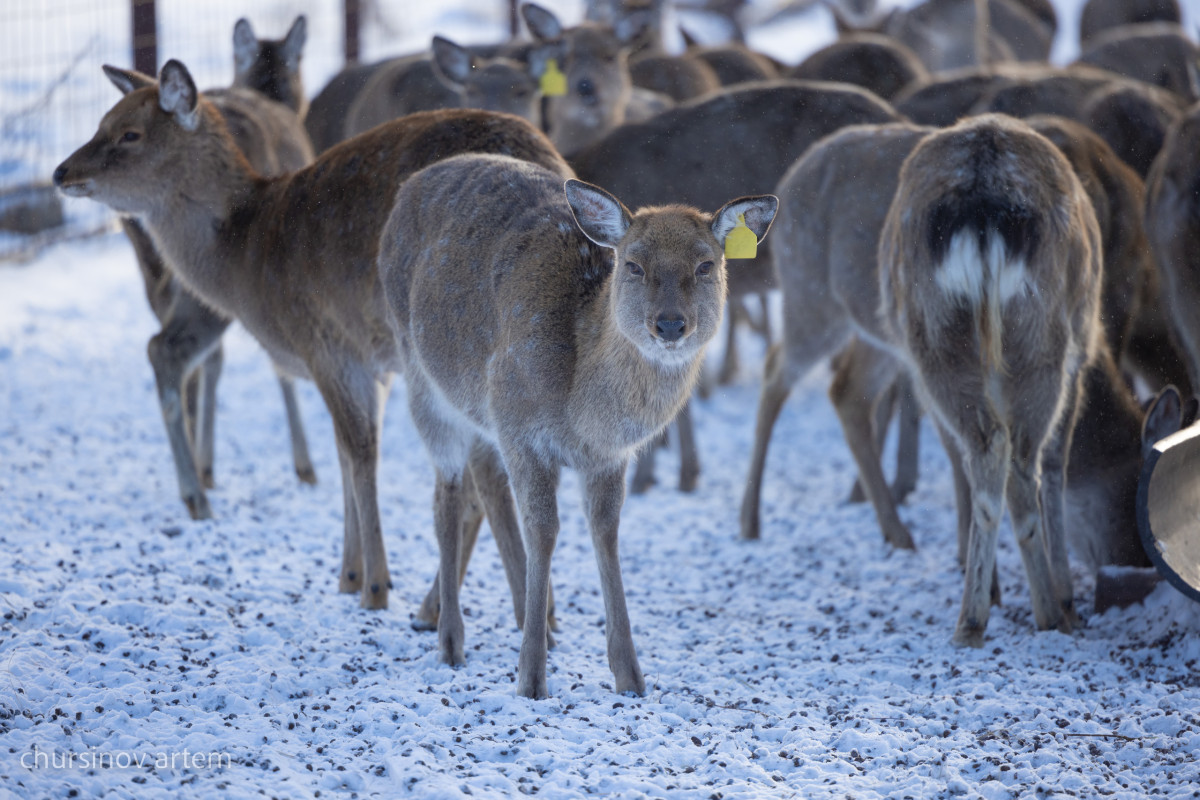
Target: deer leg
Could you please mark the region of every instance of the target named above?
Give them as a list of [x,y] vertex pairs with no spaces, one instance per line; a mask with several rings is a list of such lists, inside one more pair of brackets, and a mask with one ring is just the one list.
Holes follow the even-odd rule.
[[[214,488],[214,471],[216,388],[223,366],[223,349],[219,341],[216,346],[198,368],[192,374],[196,379],[195,404],[188,415],[193,420],[191,430],[193,434],[192,440],[198,469],[203,485],[207,488]],[[191,392],[189,392],[189,404],[191,401]]]
[[[378,508],[376,480],[382,407],[381,399],[386,390],[375,379],[366,368],[349,357],[335,355],[331,360],[332,373],[313,375],[332,417],[343,477],[343,490],[351,487],[346,506],[356,509],[357,515],[347,514],[345,536],[346,552],[343,559],[343,579],[357,566],[362,570],[360,606],[369,609],[383,609],[387,607],[390,582]],[[363,556],[356,563],[349,551],[356,539]]]
[[[459,581],[460,590],[465,578],[469,561],[474,549],[483,522],[484,512],[470,470],[466,470],[463,476],[463,487],[464,507],[460,550]],[[433,582],[411,624],[412,629],[420,631],[431,631],[437,629],[440,607],[440,574],[435,574]]]
[[838,359],[838,370],[830,389],[830,395],[839,416],[845,438],[858,465],[861,483],[875,510],[886,542],[900,549],[915,549],[915,545],[907,528],[900,519],[882,470],[873,421],[876,399],[889,391],[894,382],[897,367],[892,358],[856,339]]
[[690,411],[691,400],[688,400],[680,411],[675,420],[674,426],[678,437],[680,466],[679,488],[681,492],[689,493],[695,490],[700,472],[699,458],[695,439],[694,428]]
[[979,427],[964,438],[966,472],[969,480],[972,503],[962,606],[953,639],[954,644],[959,646],[982,647],[989,614],[995,568],[997,533],[1004,507],[1005,488],[1010,460],[1010,442],[1002,428],[982,413],[976,423]]
[[914,393],[910,377],[902,373],[897,382],[898,401],[899,405],[897,460],[895,479],[892,485],[892,496],[897,504],[902,504],[910,493],[915,489],[919,472],[919,439],[921,408]]
[[1068,383],[1068,393],[1062,414],[1055,424],[1041,452],[1039,491],[1040,509],[1045,545],[1057,603],[1061,610],[1066,631],[1080,621],[1074,603],[1073,583],[1067,546],[1065,492],[1069,456],[1083,391],[1081,374]]
[[292,378],[277,371],[277,376],[283,398],[289,431],[295,471],[300,482],[312,485],[317,484],[317,478],[312,464],[296,395],[294,382]]
[[439,654],[442,661],[453,666],[465,664],[464,645],[464,627],[459,600],[460,553],[463,516],[462,475],[445,475],[439,468],[436,482],[434,504],[434,520],[440,558],[438,575],[440,586],[438,628]]
[[647,443],[637,454],[634,473],[630,490],[632,494],[643,494],[657,482],[654,475],[656,458],[656,451],[666,436],[665,431]]
[[504,458],[521,518],[527,552],[525,622],[519,659],[518,695],[539,700],[548,696],[547,674],[548,616],[551,560],[556,543],[559,527],[556,493],[558,480],[557,470],[542,463],[535,454],[518,446],[505,447]]
[[764,381],[761,391],[756,419],[755,438],[750,467],[741,507],[741,539],[756,540],[760,537],[760,511],[762,482],[771,434],[783,405],[790,393],[794,380],[792,372],[786,368],[787,357],[782,348],[775,347],[768,351]]
[[184,388],[185,377],[219,345],[220,337],[230,322],[210,311],[189,295],[181,293],[163,329],[148,341],[148,356],[154,372],[164,423],[174,459],[181,496],[193,519],[209,519],[212,513],[196,465],[196,459],[185,427]]
[[1041,630],[1053,628],[1068,632],[1071,628],[1056,597],[1055,584],[1047,553],[1044,519],[1039,509],[1038,494],[1038,459],[1037,446],[1024,431],[1014,431],[1013,460],[1008,479],[1007,500],[1015,536],[1017,540],[1028,580],[1036,626]]
[[740,367],[736,338],[736,329],[739,322],[747,315],[741,297],[730,297],[727,302],[729,311],[726,338],[726,345],[722,360],[722,364],[717,377],[717,383],[722,386],[731,384],[734,380]]
[[342,563],[339,579],[339,591],[343,593],[355,593],[362,591],[363,579],[363,558],[357,505],[354,498],[354,490],[352,478],[352,467],[339,446],[339,462],[342,478],[344,509],[344,529]]
[[[871,425],[876,451],[881,454],[885,445],[887,432],[895,409],[897,386],[894,384],[875,401],[872,414]],[[847,499],[847,503],[854,504],[866,502],[868,498],[864,489],[861,476],[856,476],[855,483]]]
[[624,465],[617,469],[587,475],[584,500],[600,575],[606,613],[606,633],[608,660],[615,679],[616,693],[631,692],[639,696],[645,694],[645,684],[634,647],[620,568],[618,541],[619,516],[624,499],[623,473]]

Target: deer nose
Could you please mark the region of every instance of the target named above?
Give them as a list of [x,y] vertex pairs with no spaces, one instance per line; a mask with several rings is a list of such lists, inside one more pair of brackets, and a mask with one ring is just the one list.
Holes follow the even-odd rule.
[[588,100],[594,99],[596,95],[595,85],[590,79],[585,77],[578,81],[576,87],[578,93],[583,99]]
[[670,316],[662,315],[657,318],[655,327],[658,337],[663,340],[669,342],[677,341],[683,336],[686,325],[685,319],[681,316]]
[[68,170],[64,163],[63,165],[58,165],[53,174],[53,182],[55,186],[61,186],[66,177]]

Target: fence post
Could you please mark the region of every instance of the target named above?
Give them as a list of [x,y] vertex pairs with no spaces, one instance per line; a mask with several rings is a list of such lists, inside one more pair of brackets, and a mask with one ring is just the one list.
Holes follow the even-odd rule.
[[145,74],[153,76],[157,74],[157,45],[156,0],[131,0],[133,65],[135,69]]
[[360,32],[360,0],[344,0],[344,26],[345,30],[344,47],[345,63],[351,65],[358,62],[360,54],[359,38]]

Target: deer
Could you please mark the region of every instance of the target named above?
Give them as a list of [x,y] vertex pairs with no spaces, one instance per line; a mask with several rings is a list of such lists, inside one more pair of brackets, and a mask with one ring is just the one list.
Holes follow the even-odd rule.
[[[906,124],[854,126],[821,141],[797,162],[776,189],[782,203],[774,226],[772,256],[782,290],[784,330],[782,343],[770,351],[755,424],[754,446],[742,507],[742,536],[758,538],[761,485],[772,429],[792,386],[819,360],[834,356],[835,374],[829,393],[887,543],[896,547],[913,547],[911,535],[899,516],[880,467],[874,413],[897,377],[907,374],[896,341],[880,316],[879,240],[896,194],[901,167],[920,142],[937,129]],[[1118,368],[1107,339],[1101,335],[1096,362],[1088,370],[1069,461],[1066,488],[1066,530],[1076,553],[1131,553],[1138,547],[1134,504],[1126,501],[1136,489],[1143,453],[1140,429],[1153,438],[1170,429],[1169,405],[1163,404],[1145,415]],[[946,446],[955,471],[958,520],[959,564],[965,566],[971,519],[970,493],[955,446]],[[999,601],[998,586],[992,581],[992,599]],[[1125,260],[1126,269],[1136,269],[1136,261]]]
[[858,33],[842,36],[833,43],[814,52],[797,65],[785,71],[785,77],[804,80],[817,80],[847,82],[864,87],[886,100],[891,100],[915,82],[924,83],[930,79],[930,73],[912,50],[901,42],[891,37],[873,33]]
[[1103,274],[1102,241],[1093,206],[1069,162],[1053,144],[1012,117],[990,114],[973,117],[922,139],[904,162],[879,243],[880,305],[886,328],[921,397],[962,464],[971,502],[963,601],[953,640],[959,646],[982,647],[994,585],[996,534],[1006,506],[1025,566],[1037,628],[1070,631],[1075,623],[1070,569],[1066,557],[1062,488],[1086,367],[1094,362],[1104,334],[1099,315]]
[[721,85],[726,87],[741,83],[775,79],[781,77],[781,65],[773,59],[765,54],[734,42],[710,45],[705,45],[688,33],[687,29],[680,29],[686,48],[683,57],[702,61],[714,71]]
[[[205,489],[214,487],[214,453],[216,389],[223,363],[220,338],[231,322],[182,286],[139,221],[124,216],[121,224],[134,250],[149,304],[163,327],[149,342],[148,351],[181,497],[192,519],[211,519],[212,511]],[[234,28],[235,79],[233,88],[212,90],[206,93],[229,125],[237,145],[257,170],[271,176],[300,168],[313,160],[312,148],[296,115],[298,96],[291,91],[300,87],[299,68],[305,33],[304,16],[296,19],[283,43],[256,40],[249,22],[242,18]],[[292,379],[277,371],[288,424],[295,472],[302,483],[316,482]],[[143,75],[128,80],[124,73],[110,71],[109,76],[124,93],[151,80]]]
[[565,78],[565,94],[547,97],[544,128],[561,153],[569,156],[587,146],[626,121],[643,121],[674,104],[670,98],[660,93],[635,90],[629,68],[629,53],[653,17],[648,13],[624,14],[611,25],[591,21],[567,28],[553,12],[535,3],[521,4],[521,14],[534,41],[529,56],[534,74],[541,80],[552,61]]
[[254,90],[290,108],[302,119],[306,116],[308,102],[301,76],[301,62],[307,35],[306,17],[299,14],[282,40],[264,40],[257,38],[249,21],[244,18],[239,19],[234,28],[234,51],[235,73],[233,86]]
[[1194,277],[1200,233],[1195,192],[1200,169],[1200,104],[1195,104],[1169,127],[1162,149],[1153,163],[1146,181],[1145,211],[1147,231],[1151,248],[1162,282],[1161,297],[1174,327],[1192,387],[1200,387],[1200,328],[1197,324],[1194,304],[1200,296],[1200,285]]
[[1080,14],[1079,39],[1080,48],[1086,50],[1094,39],[1108,30],[1127,25],[1156,22],[1182,23],[1182,16],[1178,0],[1087,0]]
[[[599,569],[606,612],[607,654],[617,693],[644,694],[645,684],[633,643],[618,554],[618,528],[628,459],[662,430],[684,405],[699,375],[705,347],[717,332],[724,304],[726,265],[723,244],[735,229],[760,241],[767,233],[778,202],[772,195],[737,198],[708,214],[680,204],[630,210],[608,191],[530,163],[495,155],[469,154],[443,160],[411,176],[399,190],[379,247],[379,269],[403,361],[411,414],[437,472],[434,504],[441,577],[453,573],[461,559],[462,477],[472,451],[483,448],[498,455],[519,508],[527,551],[525,624],[519,658],[518,695],[535,699],[548,696],[546,615],[550,565],[559,529],[556,493],[560,470],[567,466],[581,473],[586,514]],[[454,581],[440,580],[439,655],[448,664],[463,664],[463,625]],[[470,325],[450,325],[444,308]]]
[[1200,89],[1196,75],[1200,58],[1200,46],[1188,36],[1183,28],[1176,23],[1156,22],[1122,26],[1106,30],[1092,39],[1077,61],[1099,67],[1174,92],[1190,103],[1200,99]]
[[[237,147],[215,105],[197,92],[187,67],[173,59],[164,64],[156,82],[110,66],[105,72],[127,93],[101,120],[96,135],[56,168],[53,181],[66,196],[89,197],[121,213],[137,217],[182,284],[224,317],[238,319],[287,375],[314,380],[331,414],[342,475],[345,512],[339,591],[358,592],[364,609],[386,609],[390,583],[377,500],[376,479],[383,399],[401,364],[374,260],[395,191],[410,174],[436,160],[473,149],[532,159],[569,178],[572,172],[543,134],[520,117],[473,110],[446,110],[409,115],[332,148],[307,167],[275,178],[257,174]],[[519,625],[524,608],[524,552],[509,498],[482,496],[505,564]]]
[[[622,125],[570,159],[579,178],[604,187],[635,206],[680,202],[699,207],[714,207],[730,191],[746,194],[770,192],[791,164],[821,137],[848,125],[890,122],[901,118],[889,105],[871,93],[853,86],[781,80],[733,87],[713,97],[662,112],[646,122]],[[733,299],[771,289],[775,279],[763,254],[755,261],[746,263],[730,274],[730,292]],[[692,490],[700,471],[694,445],[681,451],[681,490]],[[653,464],[642,465],[654,452],[647,449],[640,462],[632,491],[645,491],[652,481]],[[732,376],[738,367],[730,329],[722,372]],[[680,445],[693,444],[686,417],[680,420]]]
[[503,55],[482,57],[446,38],[435,35],[431,42],[431,56],[415,55],[390,60],[374,71],[347,109],[342,138],[349,138],[382,123],[416,111],[458,107],[473,108],[515,114],[539,126],[541,95],[531,64]]
[[1053,9],[1049,4],[1006,0],[926,0],[910,8],[893,10],[866,23],[851,21],[833,1],[825,3],[834,15],[839,34],[873,32],[890,36],[902,42],[916,54],[931,73],[974,65],[980,66],[1003,61],[1047,62],[1057,23]]

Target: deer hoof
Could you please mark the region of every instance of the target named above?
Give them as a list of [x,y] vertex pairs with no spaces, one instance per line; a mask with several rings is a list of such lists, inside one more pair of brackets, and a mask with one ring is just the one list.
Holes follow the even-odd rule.
[[204,493],[183,498],[190,515],[193,520],[203,520],[212,518],[212,509]]

